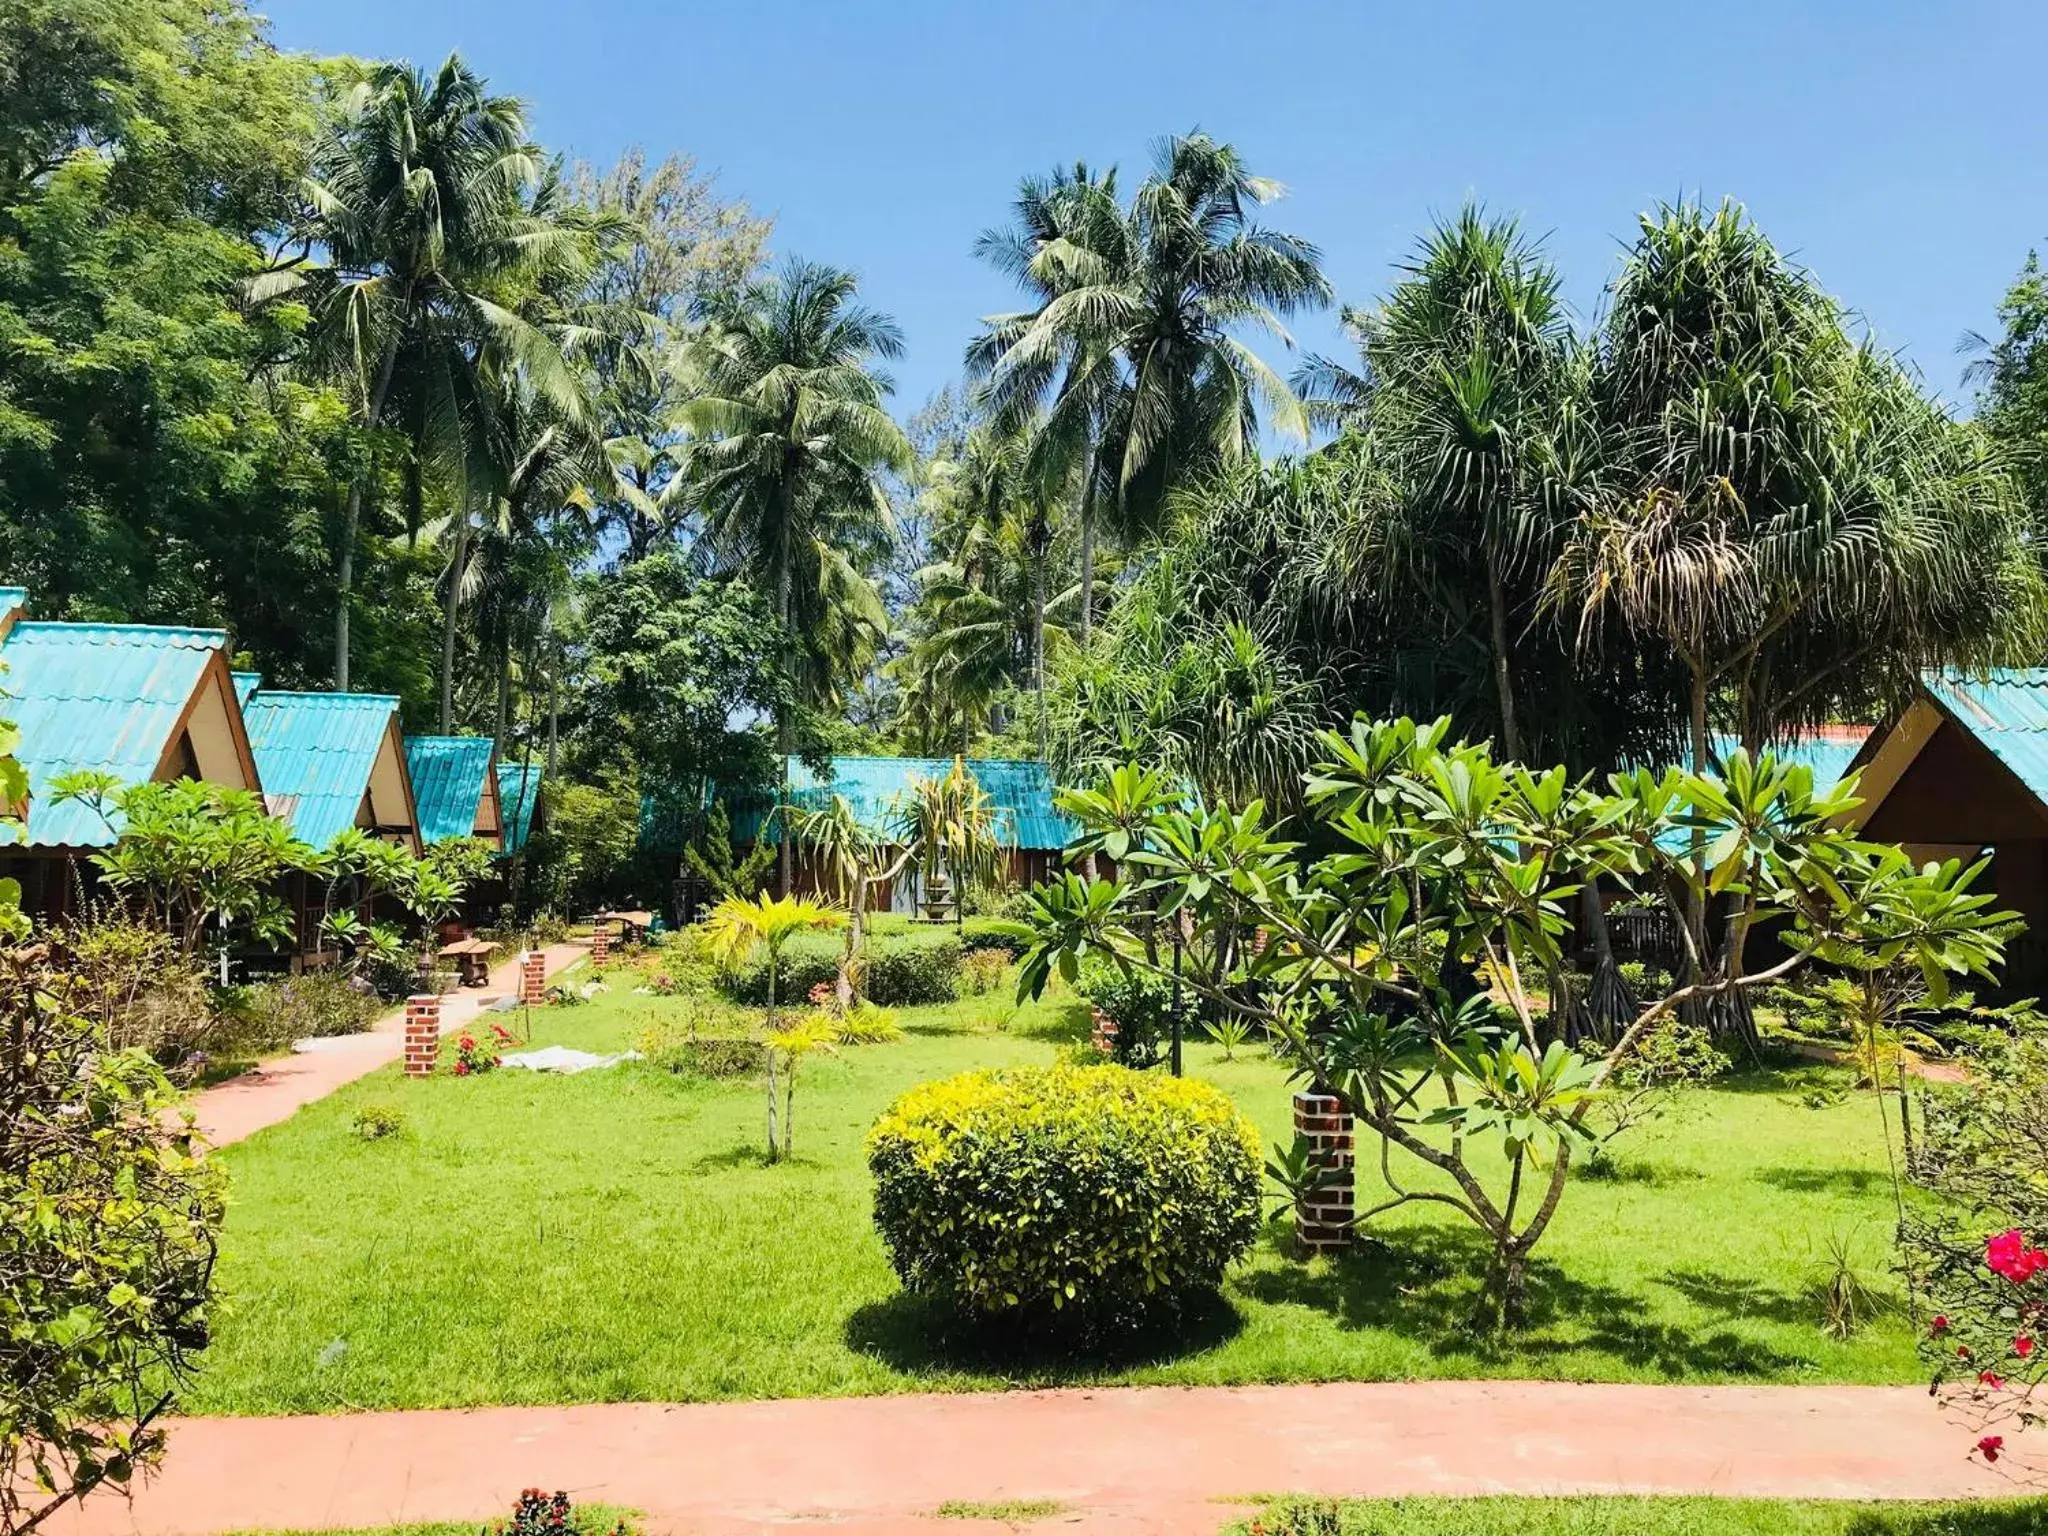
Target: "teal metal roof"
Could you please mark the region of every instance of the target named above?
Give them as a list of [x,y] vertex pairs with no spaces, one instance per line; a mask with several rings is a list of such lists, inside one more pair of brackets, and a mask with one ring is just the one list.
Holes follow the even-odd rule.
[[[388,695],[259,691],[244,703],[244,715],[260,776],[272,813],[286,818],[296,836],[316,849],[323,849],[340,833],[354,826],[378,753],[401,701]],[[249,674],[236,674],[238,684]]]
[[[791,803],[822,809],[835,794],[846,798],[860,822],[885,835],[895,822],[899,802],[907,795],[912,777],[935,778],[950,772],[955,759],[840,756],[832,759],[830,776],[822,779],[796,758],[790,759]],[[1023,850],[1058,850],[1077,834],[1079,826],[1054,808],[1052,779],[1043,763],[1027,760],[969,758],[965,765],[994,803],[997,825],[1005,841]],[[734,840],[747,841],[757,834],[764,812],[758,807],[732,813]]]
[[0,616],[26,609],[28,596],[27,589],[19,586],[0,586]]
[[1969,732],[2014,773],[2037,798],[2048,804],[2048,669],[1997,669],[1982,677],[1958,672],[1925,673],[1922,680],[1931,698],[1956,724]]
[[238,705],[246,710],[251,699],[261,686],[261,673],[237,671],[231,674],[236,694]]
[[[1816,792],[1832,788],[1848,770],[1871,731],[1869,726],[1838,724],[1804,730],[1783,741],[1766,744],[1765,750],[1773,754],[1781,763],[1803,765],[1812,770]],[[1731,734],[1715,734],[1711,740],[1711,749],[1716,759],[1721,759],[1741,745],[1739,737]]]
[[496,769],[501,813],[505,835],[505,853],[516,853],[524,848],[531,832],[543,776],[543,764],[536,762],[523,763],[501,760]]
[[[19,727],[22,739],[17,755],[30,779],[27,846],[94,847],[111,845],[115,836],[90,807],[50,800],[49,780],[75,770],[107,771],[126,786],[151,779],[214,654],[226,648],[225,631],[182,627],[78,623],[17,622],[0,642],[1,688],[0,710]],[[0,835],[12,843],[19,835],[9,830]]]
[[489,737],[409,736],[405,740],[408,768],[413,785],[420,837],[429,844],[474,834],[488,777],[491,770],[493,745]]

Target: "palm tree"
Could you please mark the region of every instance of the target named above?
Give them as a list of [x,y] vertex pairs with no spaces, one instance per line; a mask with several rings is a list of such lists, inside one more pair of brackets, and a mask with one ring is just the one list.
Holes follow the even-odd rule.
[[[449,499],[461,506],[464,474],[482,407],[479,368],[489,360],[519,371],[566,416],[580,419],[587,411],[582,388],[554,341],[504,302],[508,284],[555,261],[582,237],[567,224],[531,207],[528,196],[544,173],[516,99],[488,94],[484,82],[452,55],[432,78],[403,64],[380,64],[352,89],[314,148],[304,188],[308,210],[295,259],[262,276],[251,288],[258,299],[296,293],[313,310],[315,349],[347,379],[360,426],[368,433],[401,422],[414,443],[413,486],[420,484],[419,458],[432,459],[453,482]],[[338,692],[349,688],[349,618],[366,476],[358,472],[349,485],[338,543],[334,678]]]
[[[783,630],[785,695],[777,712],[778,751],[785,764],[795,748],[795,705],[832,698],[842,680],[864,667],[886,626],[886,616],[863,567],[877,556],[891,524],[879,473],[907,468],[913,455],[904,434],[881,406],[891,384],[876,364],[901,354],[901,334],[893,321],[856,303],[857,279],[834,268],[790,260],[776,274],[700,304],[701,329],[687,344],[681,361],[691,394],[676,416],[688,437],[684,470],[671,488],[701,515],[703,544],[719,566],[743,572],[771,597]],[[791,874],[788,839],[784,839],[779,887],[786,895]]]
[[1098,177],[1083,167],[1021,184],[1014,228],[982,236],[980,254],[1024,283],[1038,301],[1033,310],[994,318],[967,355],[999,425],[1014,427],[1038,415],[1033,458],[1048,484],[1066,482],[1078,469],[1081,505],[1081,638],[1091,635],[1096,500],[1107,494],[1118,532],[1128,539],[1156,530],[1171,493],[1213,467],[1254,453],[1262,402],[1280,434],[1305,442],[1309,420],[1295,392],[1241,338],[1242,330],[1262,330],[1291,345],[1281,318],[1330,301],[1314,245],[1255,223],[1255,210],[1282,195],[1279,184],[1250,174],[1235,149],[1198,132],[1166,140],[1127,210],[1118,205],[1114,174]]
[[786,1146],[777,1146],[777,1054],[788,1057],[787,1070],[793,1075],[796,1058],[818,1043],[800,1033],[785,1038],[778,1024],[778,983],[783,952],[789,941],[802,932],[839,926],[840,914],[818,903],[800,898],[772,897],[764,893],[755,900],[730,895],[715,907],[704,923],[705,939],[716,962],[734,970],[758,953],[765,952],[768,972],[764,1055],[767,1067],[767,1126],[769,1155],[771,1162],[786,1154]]

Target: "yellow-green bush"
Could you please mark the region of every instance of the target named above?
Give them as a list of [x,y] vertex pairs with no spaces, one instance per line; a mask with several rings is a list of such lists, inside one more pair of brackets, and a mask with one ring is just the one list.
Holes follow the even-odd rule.
[[1226,1267],[1250,1248],[1260,1226],[1261,1162],[1258,1135],[1225,1094],[1209,1084],[1106,1067],[1059,1067],[971,1073],[922,1085],[901,1096],[870,1132],[866,1151],[876,1185],[876,1221],[905,1289],[987,1317],[1123,1319],[1219,1286]]

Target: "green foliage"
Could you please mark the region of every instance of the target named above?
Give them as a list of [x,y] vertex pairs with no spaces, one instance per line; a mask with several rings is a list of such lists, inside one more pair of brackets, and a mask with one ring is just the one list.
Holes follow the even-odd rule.
[[367,982],[334,968],[312,968],[267,986],[269,1039],[282,1044],[306,1038],[322,1038],[363,1032],[369,1028],[383,1010],[383,1003]]
[[382,1104],[366,1104],[357,1110],[349,1123],[356,1136],[366,1142],[375,1142],[401,1134],[406,1129],[407,1121],[404,1111],[395,1106]]
[[[2048,1499],[2014,1498],[1931,1503],[1900,1501],[1864,1502],[1841,1499],[1793,1500],[1699,1496],[1605,1496],[1543,1497],[1496,1495],[1481,1497],[1410,1497],[1381,1500],[1282,1499],[1267,1503],[1248,1525],[1254,1536],[2030,1536],[2048,1516]],[[1243,1536],[1244,1526],[1231,1526],[1227,1536]]]
[[630,867],[640,836],[639,792],[631,776],[607,776],[592,783],[562,780],[551,789],[549,823],[534,835],[529,846],[529,887],[538,905],[575,914],[609,906],[617,882]]
[[1157,1065],[1168,1046],[1177,1008],[1184,1033],[1192,1032],[1196,1026],[1196,997],[1188,987],[1177,988],[1170,977],[1103,964],[1090,967],[1080,977],[1080,987],[1092,1006],[1102,1012],[1115,1027],[1109,1057],[1119,1065],[1142,1070]]
[[735,857],[731,846],[729,817],[724,801],[715,799],[703,820],[701,834],[682,851],[686,867],[704,884],[716,901],[735,896],[747,899],[759,893],[775,860],[778,845],[771,837],[759,836],[744,857]]
[[[1181,982],[1214,1007],[1253,1007],[1304,1078],[1339,1095],[1390,1158],[1396,1152],[1450,1179],[1456,1192],[1429,1191],[1482,1228],[1493,1246],[1487,1281],[1499,1322],[1518,1314],[1531,1250],[1557,1213],[1573,1153],[1590,1145],[1587,1121],[1612,1077],[1668,1015],[1772,981],[1810,957],[1913,976],[1933,994],[1996,963],[2008,921],[1958,864],[1919,869],[1895,847],[1862,843],[1841,826],[1854,783],[1817,793],[1810,769],[1731,752],[1720,776],[1668,771],[1613,776],[1605,793],[1564,774],[1497,763],[1488,747],[1448,743],[1449,723],[1360,722],[1323,740],[1325,758],[1303,786],[1314,840],[1305,844],[1269,822],[1264,805],[1190,808],[1134,766],[1059,803],[1083,825],[1069,858],[1096,847],[1118,860],[1115,881],[1063,876],[1034,891],[1040,942],[1023,958],[1021,987],[1029,993],[1105,960],[1122,976],[1173,979],[1157,940],[1162,918],[1178,923],[1191,953],[1216,959],[1187,969]],[[1570,903],[1593,878],[1695,913],[1711,896],[1729,901],[1732,964],[1757,921],[1775,920],[1790,957],[1766,972],[1725,970],[1648,1001],[1608,1048],[1590,1060],[1539,1035],[1529,982],[1561,970]],[[1501,1148],[1507,1185],[1489,1187],[1470,1161],[1479,1140]],[[1503,1002],[1463,994],[1461,971],[1476,966]],[[1443,1107],[1418,1109],[1431,1076],[1454,1090]],[[1525,1174],[1547,1167],[1534,1207],[1522,1200]],[[1417,1198],[1398,1191],[1364,1220]],[[1264,930],[1264,947],[1235,945],[1239,935]]]
[[176,1117],[177,1095],[159,1067],[139,1050],[109,1050],[93,1024],[66,1006],[67,979],[20,953],[0,964],[0,1008],[10,1025],[0,1036],[0,1462],[35,1475],[0,1479],[0,1526],[12,1531],[104,1484],[124,1487],[163,1449],[163,1425],[195,1355],[208,1344],[208,1301],[222,1205],[220,1180]]
[[857,998],[836,1020],[837,1039],[840,1044],[851,1045],[892,1043],[905,1038],[905,1030],[895,1011],[880,1006],[865,998]]
[[269,815],[260,794],[193,780],[120,785],[105,773],[87,770],[63,775],[52,781],[53,799],[88,805],[119,838],[113,847],[92,857],[112,888],[132,897],[191,954],[209,940],[223,944],[238,929],[266,944],[284,944],[294,939],[292,912],[278,893],[286,874],[313,868],[314,853],[293,837],[286,822]]
[[960,942],[970,951],[1000,950],[1012,961],[1020,957],[1033,941],[1034,932],[1029,923],[1006,916],[968,916],[959,930]]
[[[866,940],[860,991],[865,998],[886,1008],[948,1002],[958,995],[962,957],[958,940],[950,933],[924,927],[904,934],[876,934]],[[784,1000],[805,997],[816,985],[836,983],[840,961],[839,946],[820,938],[793,939],[784,951],[777,995]],[[721,975],[719,986],[734,1001],[754,1006],[766,1006],[768,977],[765,959],[758,959]]]
[[1220,1285],[1226,1268],[1250,1248],[1260,1225],[1260,1168],[1256,1133],[1224,1094],[1208,1084],[1113,1071],[1058,1068],[973,1073],[924,1085],[903,1096],[877,1122],[866,1143],[875,1183],[876,1223],[907,1291],[945,1300],[972,1314],[1033,1326],[1060,1318],[1086,1328],[1129,1323],[1156,1307],[1172,1308]]
[[1006,950],[994,948],[975,948],[967,951],[961,956],[959,989],[962,995],[980,996],[995,990],[1002,984],[1012,958]]

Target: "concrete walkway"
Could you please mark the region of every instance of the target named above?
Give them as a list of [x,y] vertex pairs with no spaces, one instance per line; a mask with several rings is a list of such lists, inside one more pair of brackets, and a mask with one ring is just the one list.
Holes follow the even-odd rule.
[[337,1528],[423,1520],[481,1522],[508,1511],[520,1488],[534,1486],[645,1510],[652,1532],[758,1532],[802,1522],[830,1522],[836,1532],[942,1533],[929,1517],[942,1501],[1057,1500],[1065,1509],[1045,1529],[1213,1534],[1246,1494],[1694,1493],[1842,1498],[1967,1497],[2012,1493],[2014,1485],[1965,1458],[1971,1442],[1918,1388],[1706,1387],[1449,1382],[911,1396],[670,1406],[654,1404],[183,1421],[174,1425],[164,1471],[129,1504],[106,1496],[61,1523],[70,1536],[204,1536],[232,1530]]
[[[195,1094],[190,1103],[200,1131],[215,1146],[230,1144],[289,1117],[301,1106],[319,1099],[402,1055],[404,1009],[402,1004],[364,1033],[321,1040],[315,1048],[267,1062],[233,1079]],[[518,992],[516,958],[497,966],[484,987],[457,991],[443,999],[442,1031],[444,1038],[474,1022],[487,1003]],[[564,943],[543,950],[547,974],[552,976],[586,954],[588,946]]]

